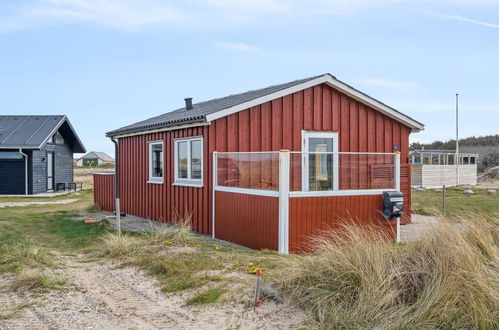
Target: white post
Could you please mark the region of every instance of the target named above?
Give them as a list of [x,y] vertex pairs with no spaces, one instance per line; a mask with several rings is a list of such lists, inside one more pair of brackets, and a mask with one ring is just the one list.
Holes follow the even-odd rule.
[[395,155],[395,187],[396,191],[400,191],[400,152],[396,152]]
[[212,200],[212,238],[215,238],[215,188],[217,185],[217,151],[214,151],[213,154],[212,171],[213,175]]
[[278,241],[279,253],[284,254],[289,254],[289,189],[290,155],[289,150],[280,150],[279,153],[279,204],[278,216],[279,222]]
[[23,157],[24,155],[25,165],[25,195],[28,195],[28,155],[23,152],[21,148],[20,147],[19,152]]
[[115,208],[117,224],[118,235],[121,236],[121,217],[120,204],[120,200],[121,199],[117,198],[115,200]]
[[396,243],[400,243],[400,217],[397,217],[396,220]]

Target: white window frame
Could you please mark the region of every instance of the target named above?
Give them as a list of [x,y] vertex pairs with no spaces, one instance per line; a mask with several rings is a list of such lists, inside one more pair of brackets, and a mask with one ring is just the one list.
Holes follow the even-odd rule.
[[[174,140],[174,165],[175,179],[173,185],[181,186],[198,187],[203,187],[204,173],[204,142],[202,136],[196,136],[194,137],[178,138]],[[191,147],[191,142],[196,140],[201,142],[201,179],[191,179],[191,164],[192,160]],[[187,142],[187,170],[188,178],[178,178],[178,144],[181,142]]]
[[338,156],[339,137],[338,132],[330,132],[308,131],[302,131],[302,191],[310,191],[309,182],[309,142],[309,138],[328,138],[333,139],[333,190],[339,190],[339,165]]
[[[146,182],[153,184],[162,184],[164,183],[165,171],[166,166],[165,162],[164,141],[162,140],[157,140],[153,141],[148,141],[148,181]],[[163,174],[161,178],[159,177],[153,177],[152,174],[153,170],[152,157],[152,146],[157,144],[161,144],[162,150]]]

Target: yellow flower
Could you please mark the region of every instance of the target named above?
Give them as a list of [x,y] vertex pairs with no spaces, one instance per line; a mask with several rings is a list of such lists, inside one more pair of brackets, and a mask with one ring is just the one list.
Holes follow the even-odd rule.
[[220,251],[222,249],[220,247],[216,246],[214,248],[216,251]]
[[220,281],[224,279],[224,276],[218,276],[217,280]]
[[248,262],[248,266],[253,266],[254,264],[252,262]]
[[164,243],[168,245],[173,245],[174,244],[174,240],[172,239],[173,240],[169,240]]
[[263,269],[253,268],[247,272],[250,274],[256,274],[258,270],[259,272],[260,270],[260,274],[263,274]]

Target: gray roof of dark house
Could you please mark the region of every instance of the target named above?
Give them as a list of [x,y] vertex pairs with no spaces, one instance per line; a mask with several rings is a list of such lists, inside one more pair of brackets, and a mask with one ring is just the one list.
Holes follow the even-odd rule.
[[107,154],[103,152],[98,152],[92,151],[79,158],[82,159],[91,159],[98,158],[106,162],[111,162],[115,160]]
[[207,115],[264,96],[304,83],[322,76],[322,75],[311,77],[282,84],[270,86],[262,89],[253,90],[242,93],[227,96],[193,104],[193,108],[187,111],[185,107],[170,112],[135,123],[106,133],[107,136],[114,136],[120,134],[124,134],[165,127],[197,122],[204,122]]
[[79,139],[66,116],[62,115],[0,115],[0,149],[40,149],[58,129],[71,146],[74,153],[80,153],[85,152],[85,148]]
[[329,77],[360,94],[361,94],[372,102],[376,102],[396,113],[400,116],[409,119],[422,129],[424,125],[407,116],[360,91],[340,81],[330,74],[324,74],[293,81],[264,88],[227,96],[193,104],[193,108],[188,110],[185,107],[123,127],[107,132],[106,135],[111,137],[119,135],[139,132],[194,123],[206,122],[206,117],[211,114],[263,97],[267,96],[321,77]]

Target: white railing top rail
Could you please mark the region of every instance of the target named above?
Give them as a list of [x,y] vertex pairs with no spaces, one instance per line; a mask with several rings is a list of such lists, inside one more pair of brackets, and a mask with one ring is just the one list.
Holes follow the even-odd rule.
[[[395,155],[399,153],[397,152],[324,152],[302,151],[296,151],[282,150],[288,152],[291,154],[334,154],[357,155]],[[241,151],[235,152],[219,152],[215,151],[215,153],[219,155],[230,154],[279,154],[280,151],[261,151],[239,152]]]

